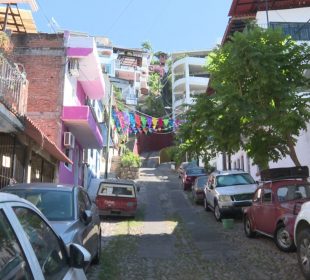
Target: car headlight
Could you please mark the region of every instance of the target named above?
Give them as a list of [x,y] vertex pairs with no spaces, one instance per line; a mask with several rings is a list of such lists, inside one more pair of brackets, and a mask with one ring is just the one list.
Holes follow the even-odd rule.
[[220,195],[219,197],[219,201],[222,202],[228,202],[232,201],[231,198],[231,196],[227,195]]

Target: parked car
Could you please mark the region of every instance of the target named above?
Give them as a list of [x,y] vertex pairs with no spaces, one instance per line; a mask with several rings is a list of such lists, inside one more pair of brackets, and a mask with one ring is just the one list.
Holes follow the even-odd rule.
[[101,253],[101,232],[99,212],[95,203],[92,203],[86,191],[81,186],[55,184],[51,183],[33,183],[29,184],[17,184],[3,188],[1,191],[12,193],[26,199],[31,202],[43,213],[55,230],[62,238],[67,245],[73,242],[83,246],[90,252],[92,261],[94,263],[98,263]]
[[251,205],[253,196],[257,188],[257,184],[254,180],[249,173],[243,171],[237,170],[228,170],[226,171],[220,171],[212,172],[209,176],[208,181],[204,190],[205,195],[204,202],[204,207],[206,211],[212,210],[217,221],[220,221],[225,215],[238,213],[242,213],[242,207]]
[[207,182],[208,178],[208,176],[204,175],[196,178],[192,186],[192,192],[193,198],[196,204],[197,203],[202,203],[204,200],[205,195],[204,192],[204,188]]
[[134,181],[130,180],[116,179],[106,179],[100,181],[98,188],[96,199],[96,203],[99,209],[99,214],[105,216],[120,216],[135,217],[136,214],[138,201],[137,200],[137,193],[139,190]]
[[256,191],[253,198],[253,202],[251,206],[244,209],[244,230],[247,237],[253,237],[257,233],[272,237],[280,250],[287,252],[291,251],[295,249],[294,240],[294,226],[297,215],[303,203],[310,200],[310,184],[304,179],[297,177],[293,179],[291,175],[289,176],[271,178],[260,187]]
[[310,240],[310,202],[305,202],[301,207],[301,209],[296,218],[294,229],[294,242],[297,248],[297,257],[300,268],[305,278],[306,279],[310,279],[310,256],[309,252]]
[[181,177],[183,189],[186,190],[191,190],[193,184],[195,179],[200,176],[206,175],[206,170],[205,172],[204,168],[198,167],[194,167],[196,168],[189,168],[185,170]]
[[15,195],[4,193],[0,193],[0,279],[4,280],[17,279],[30,279],[39,280],[46,279],[87,280],[83,268],[90,262],[91,257],[88,251],[78,244],[72,243],[66,245],[55,231],[41,212],[31,203]]
[[177,171],[179,175],[179,177],[180,179],[183,175],[186,169],[190,168],[194,168],[198,167],[197,163],[194,161],[190,162],[182,162],[179,167]]

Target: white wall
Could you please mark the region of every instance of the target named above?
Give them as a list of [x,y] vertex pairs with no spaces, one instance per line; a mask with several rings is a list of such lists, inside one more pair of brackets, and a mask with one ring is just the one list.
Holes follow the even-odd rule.
[[[268,13],[269,22],[306,22],[309,20],[310,16],[310,7],[307,7],[303,8],[290,9],[276,10],[269,10]],[[256,17],[257,23],[258,25],[266,27],[267,26],[266,11],[258,11]]]

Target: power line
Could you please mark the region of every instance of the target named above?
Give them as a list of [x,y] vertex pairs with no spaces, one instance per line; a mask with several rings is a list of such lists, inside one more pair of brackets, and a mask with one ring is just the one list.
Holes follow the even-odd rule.
[[108,34],[118,22],[125,12],[129,7],[132,4],[133,0],[130,0],[124,8],[120,13],[115,20],[110,26],[107,30],[106,33]]

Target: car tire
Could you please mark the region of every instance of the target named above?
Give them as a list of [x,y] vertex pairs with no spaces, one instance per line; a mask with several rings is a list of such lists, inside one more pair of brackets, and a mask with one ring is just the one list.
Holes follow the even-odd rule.
[[217,202],[215,202],[214,205],[214,216],[217,221],[220,222],[222,218],[222,214],[220,210],[219,206]]
[[255,237],[256,234],[255,231],[252,230],[252,227],[251,222],[248,216],[246,215],[245,214],[243,221],[244,225],[244,229],[245,235],[249,238]]
[[205,211],[209,212],[210,210],[208,203],[206,198],[204,198],[204,207]]
[[310,248],[310,228],[304,228],[297,236],[297,257],[300,269],[301,269],[303,276],[304,274],[305,279],[310,279],[310,256],[309,252]]
[[100,230],[98,238],[97,251],[95,257],[93,259],[92,263],[95,264],[99,264],[100,260],[101,252],[101,230]]
[[288,231],[284,224],[279,224],[276,229],[274,236],[274,239],[277,246],[280,250],[286,252],[290,252],[294,250],[295,248],[294,241],[290,236]]

